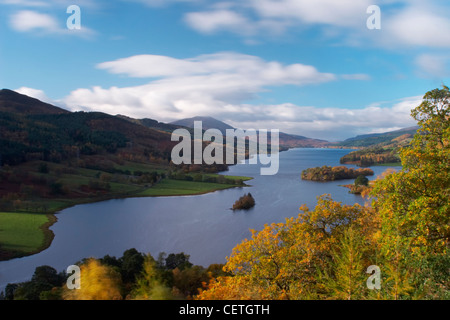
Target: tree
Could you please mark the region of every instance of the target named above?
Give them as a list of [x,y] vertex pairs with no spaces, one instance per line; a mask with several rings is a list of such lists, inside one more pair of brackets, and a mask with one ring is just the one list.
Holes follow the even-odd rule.
[[[450,135],[450,89],[444,85],[442,89],[437,89],[427,92],[421,105],[414,109],[411,114],[418,121],[419,129],[409,146],[401,149],[400,154],[403,167],[401,171],[389,175],[375,183],[372,193],[374,199],[372,205],[380,214],[382,236],[380,238],[381,251],[387,264],[394,267],[387,268],[392,270],[409,269],[415,272],[403,273],[409,280],[397,280],[397,284],[414,282],[415,290],[425,290],[422,283],[430,280],[430,273],[435,274],[445,263],[448,259],[448,250],[450,235],[450,149],[449,141]],[[401,292],[397,290],[398,294],[394,293],[395,298],[401,298]],[[392,272],[394,279],[399,276]],[[402,290],[403,294],[409,290]]]
[[137,300],[168,300],[173,298],[170,288],[167,287],[161,277],[161,275],[157,267],[157,263],[151,255],[146,255],[144,259],[143,270],[137,278],[135,287],[131,294],[131,298]]
[[165,260],[165,267],[168,269],[172,270],[176,268],[183,270],[186,268],[188,268],[192,267],[192,263],[189,262],[189,260],[190,256],[182,252],[183,253],[173,254],[174,253],[169,254]]
[[189,298],[198,294],[200,289],[203,287],[203,284],[209,282],[210,277],[204,268],[200,266],[192,266],[192,267],[181,270],[176,267],[173,271],[173,284],[182,295]]
[[35,271],[32,277],[32,281],[39,282],[43,282],[48,283],[53,286],[59,286],[63,283],[64,279],[63,275],[58,274],[56,270],[52,267],[48,266],[44,265],[46,266],[42,266],[36,267]]
[[358,176],[355,180],[354,184],[356,185],[354,186],[368,186],[369,182],[368,178],[362,175]]
[[251,194],[252,193],[248,193],[238,199],[233,205],[232,210],[247,210],[255,206],[255,200]]
[[62,274],[58,274],[56,270],[49,266],[40,266],[36,268],[31,280],[29,281],[18,284],[15,288],[13,287],[8,288],[8,291],[6,297],[7,299],[22,300],[40,300],[42,293],[49,291],[56,287],[60,287],[65,280],[65,276]]
[[66,300],[122,300],[122,295],[121,290],[122,284],[121,277],[119,273],[109,266],[103,265],[96,259],[91,258],[86,260],[86,262],[81,265],[81,289],[71,290],[64,288],[63,297]]
[[350,206],[333,201],[329,196],[325,195],[318,198],[318,203],[314,211],[310,211],[305,205],[300,209],[304,212],[296,218],[286,219],[285,223],[277,223],[265,226],[263,230],[257,232],[253,230],[251,240],[245,240],[234,248],[232,254],[227,260],[224,270],[233,276],[220,277],[216,280],[211,281],[207,290],[202,291],[198,298],[204,299],[316,299],[331,296],[320,280],[320,274],[324,274],[333,261],[333,251],[338,249],[341,245],[340,241],[349,227],[353,226],[354,230],[366,236],[369,249],[376,226],[376,220],[373,216],[373,211],[358,204]]
[[136,277],[143,269],[144,258],[143,254],[137,251],[137,250],[133,248],[125,251],[119,261],[121,272],[123,282],[134,282]]
[[364,288],[366,277],[364,268],[365,264],[363,258],[368,247],[362,234],[351,227],[349,227],[344,233],[340,240],[340,245],[333,249],[331,254],[332,258],[332,262],[329,269],[321,278],[324,283],[325,288],[329,291],[329,295],[335,299],[346,300],[354,300],[362,298],[365,292]]

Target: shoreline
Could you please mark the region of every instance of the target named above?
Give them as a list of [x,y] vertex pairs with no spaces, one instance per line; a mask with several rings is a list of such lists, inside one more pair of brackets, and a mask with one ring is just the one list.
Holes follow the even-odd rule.
[[[138,195],[152,188],[147,188],[132,193],[109,195],[104,195],[94,199],[52,199],[48,201],[62,200],[62,202],[67,202],[66,204],[46,213],[30,212],[36,214],[45,214],[48,219],[49,220],[38,228],[43,232],[44,238],[42,245],[38,247],[35,251],[25,252],[14,251],[0,248],[0,262],[30,256],[41,252],[49,248],[52,243],[55,236],[53,232],[50,228],[52,226],[58,221],[57,214],[62,211],[75,206],[79,205],[95,203],[106,201],[133,198],[171,197],[192,196],[202,195],[219,191],[226,190],[233,188],[241,188],[252,187],[244,183],[241,185],[231,185],[223,184],[224,188],[215,188],[204,191],[175,194],[142,195]],[[243,182],[248,181],[253,179],[253,177],[239,177]],[[21,213],[19,212],[10,212],[13,213]]]

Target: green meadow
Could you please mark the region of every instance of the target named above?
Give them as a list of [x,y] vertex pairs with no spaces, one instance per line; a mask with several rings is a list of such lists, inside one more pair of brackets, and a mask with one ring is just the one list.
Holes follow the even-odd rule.
[[145,190],[135,195],[138,196],[168,196],[191,195],[202,194],[214,191],[228,189],[228,188],[237,187],[233,185],[214,183],[200,182],[177,180],[168,179],[164,179],[153,187]]
[[6,255],[10,258],[15,256],[19,256],[25,254],[29,254],[37,252],[41,250],[52,240],[53,234],[48,228],[56,219],[51,216],[46,214],[30,213],[22,213],[0,212],[0,256]]

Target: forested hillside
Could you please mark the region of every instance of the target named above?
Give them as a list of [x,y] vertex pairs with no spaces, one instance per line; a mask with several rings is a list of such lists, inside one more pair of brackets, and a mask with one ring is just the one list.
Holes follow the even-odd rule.
[[[362,167],[367,167],[373,165],[400,165],[401,160],[400,157],[400,149],[407,146],[412,140],[414,133],[406,133],[412,130],[403,130],[401,131],[397,131],[393,133],[380,136],[380,138],[385,141],[376,144],[363,147],[359,150],[353,151],[341,158],[340,161],[343,164],[355,164]],[[367,143],[379,140],[366,140],[355,140],[358,141],[365,141]],[[397,137],[391,139],[392,135]],[[400,133],[402,133],[401,135],[395,136]]]

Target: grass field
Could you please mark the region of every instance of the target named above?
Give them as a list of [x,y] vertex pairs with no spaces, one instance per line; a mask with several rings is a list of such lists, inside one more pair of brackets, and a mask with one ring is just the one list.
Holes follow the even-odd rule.
[[45,226],[52,223],[50,216],[45,214],[27,213],[10,213],[0,212],[0,252],[7,252],[11,255],[17,254],[19,255],[25,253],[27,254],[40,251],[45,246],[47,241],[51,241],[51,235],[45,232],[49,232],[52,234]]
[[178,180],[165,179],[153,187],[146,190],[137,194],[137,196],[165,196],[188,195],[202,194],[204,193],[231,188],[232,187],[237,187],[233,185],[223,184],[202,182],[198,182]]

